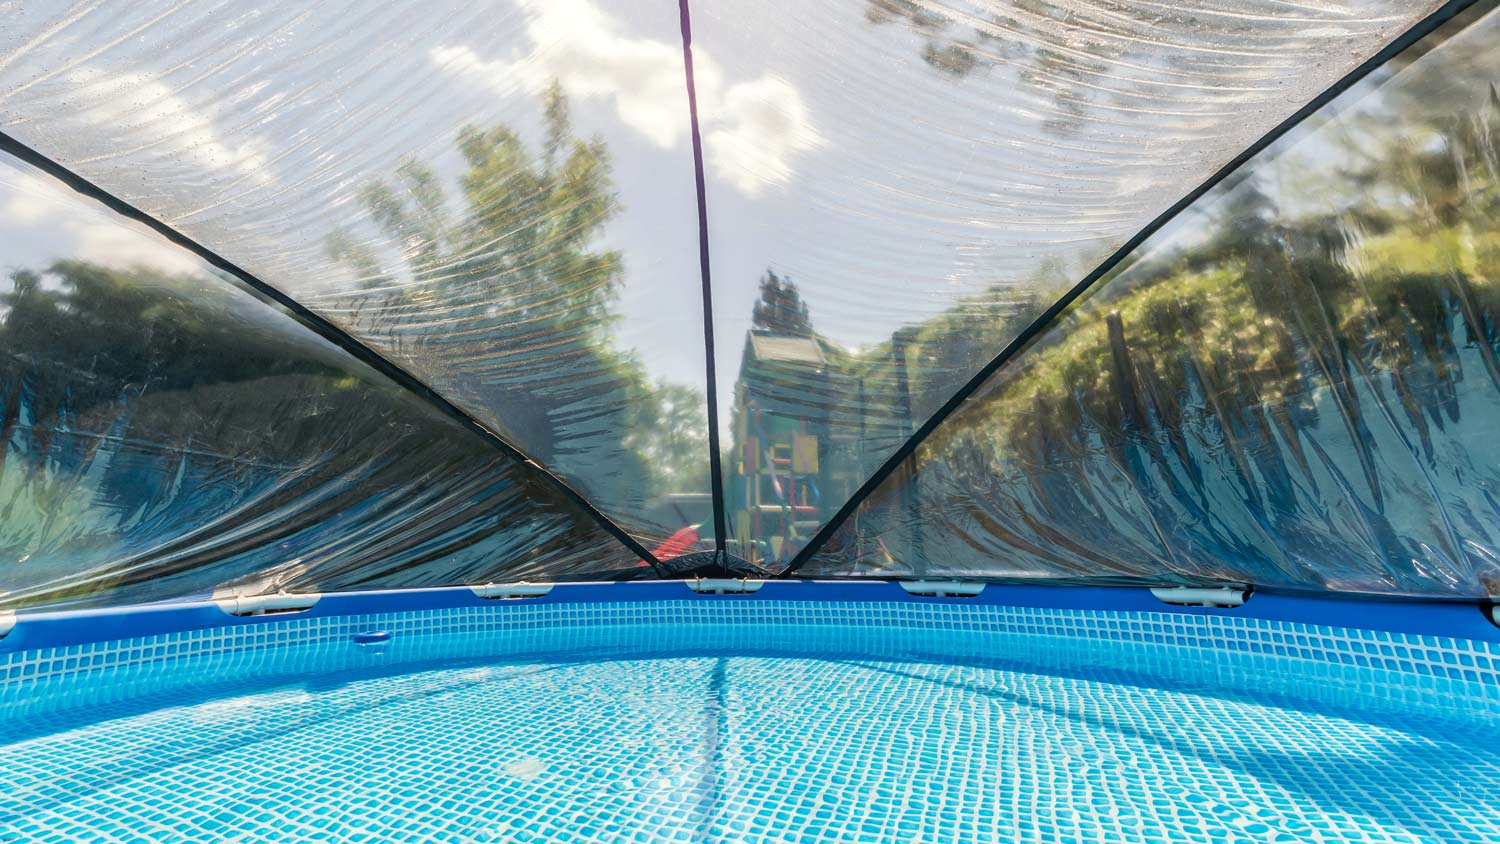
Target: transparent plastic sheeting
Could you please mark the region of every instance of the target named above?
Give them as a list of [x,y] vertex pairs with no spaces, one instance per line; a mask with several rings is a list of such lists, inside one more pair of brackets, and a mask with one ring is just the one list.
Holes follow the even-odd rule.
[[1255,158],[1146,244],[969,399],[853,517],[802,574],[972,575],[1050,579],[1252,583],[1278,589],[1474,598],[1500,592],[1500,139],[1500,15],[1489,2],[1457,19],[1343,96],[1299,131]]
[[692,2],[695,60],[710,65],[696,85],[705,146],[720,390],[731,444],[724,469],[733,552],[773,568],[791,558],[907,438],[1048,305],[1161,212],[1436,6],[1432,0],[1345,0],[1287,3],[1280,0],[1057,0],[921,0],[781,0],[747,3]]
[[[49,3],[11,11],[0,37],[0,122],[8,132],[227,257],[369,344],[566,481],[659,556],[713,547],[694,164],[677,0],[407,0],[395,2],[147,2],[125,4]],[[735,554],[770,567],[793,556],[904,439],[1048,302],[1161,210],[1427,12],[1438,0],[1034,2],[957,3],[868,0],[733,2],[691,3],[712,257],[726,512]]]
[[255,592],[454,585],[500,579],[548,579],[634,566],[641,562],[530,470],[200,262],[195,257],[6,157],[0,164],[0,452],[0,606],[121,604],[182,597],[233,584]]
[[570,484],[650,548],[691,522],[711,539],[697,209],[677,0],[432,0],[144,2],[51,2],[8,8],[0,32],[0,125],[13,136],[186,234],[327,318],[424,382]]

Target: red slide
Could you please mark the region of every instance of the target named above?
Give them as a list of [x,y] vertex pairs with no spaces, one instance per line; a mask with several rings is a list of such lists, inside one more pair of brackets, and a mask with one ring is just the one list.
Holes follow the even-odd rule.
[[657,547],[653,552],[655,557],[661,561],[679,556],[692,550],[698,545],[700,538],[698,531],[698,525],[690,525],[678,530]]

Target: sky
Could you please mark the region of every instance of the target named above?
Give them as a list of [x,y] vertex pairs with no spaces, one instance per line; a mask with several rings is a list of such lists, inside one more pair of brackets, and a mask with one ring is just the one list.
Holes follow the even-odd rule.
[[[704,149],[722,418],[727,410],[759,277],[768,267],[797,281],[820,333],[848,348],[876,345],[896,331],[975,297],[1006,298],[1039,284],[1042,266],[1060,266],[1074,278],[1255,138],[1409,25],[1433,2],[1204,2],[1195,16],[1141,0],[1135,15],[1118,15],[1118,3],[1014,6],[997,2],[925,4],[941,23],[923,30],[904,20],[871,22],[869,0],[718,2],[693,3],[695,77]],[[511,125],[533,144],[540,141],[540,92],[555,79],[570,97],[577,131],[608,144],[621,211],[602,234],[598,246],[622,250],[626,273],[614,343],[638,356],[655,378],[702,388],[704,372],[696,199],[677,4],[666,0],[534,0],[243,4],[231,2],[45,5],[16,10],[0,33],[0,126],[360,334],[360,317],[347,306],[357,280],[324,249],[331,232],[347,229],[389,259],[400,251],[370,223],[355,193],[369,179],[389,176],[405,155],[433,163],[452,188],[463,169],[453,141],[461,125]],[[37,241],[2,256],[8,266],[45,252],[117,254],[135,244],[46,211],[56,203],[34,202],[6,213],[27,219]],[[974,41],[981,60],[967,75],[946,74],[922,59],[933,33]],[[1083,117],[1058,128],[1062,102],[1083,102]],[[1028,61],[1043,44],[1063,61],[1047,68]]]

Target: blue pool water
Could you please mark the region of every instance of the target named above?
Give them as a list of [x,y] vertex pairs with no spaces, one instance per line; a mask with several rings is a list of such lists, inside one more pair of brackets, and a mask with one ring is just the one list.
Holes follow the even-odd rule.
[[[9,659],[13,678],[0,701],[0,841],[31,842],[1076,842],[1492,842],[1500,840],[1500,723],[1488,646],[1383,634],[1350,635],[1193,619],[1154,626],[1149,614],[933,615],[918,618],[834,607],[792,611],[795,618],[764,618],[765,609],[723,612],[622,605],[494,618],[397,616],[281,623],[281,633],[195,633]],[[1385,666],[1356,658],[1367,646],[1406,661]],[[1457,672],[1423,672],[1418,664],[1450,657]],[[354,635],[391,632],[389,643],[355,644]]]

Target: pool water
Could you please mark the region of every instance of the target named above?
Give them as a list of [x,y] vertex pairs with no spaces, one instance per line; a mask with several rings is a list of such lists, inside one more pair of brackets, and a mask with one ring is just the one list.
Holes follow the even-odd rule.
[[[1055,641],[1018,654],[1014,638],[958,653],[934,635],[920,659],[857,646],[883,636],[879,627],[841,631],[838,647],[747,647],[761,636],[728,637],[724,651],[671,651],[661,641],[703,642],[703,628],[663,626],[646,633],[632,655],[629,632],[614,631],[608,648],[398,659],[391,652],[334,642],[359,655],[336,663],[301,653],[313,676],[247,672],[207,659],[182,669],[194,682],[134,698],[0,720],[0,841],[28,842],[823,842],[1492,842],[1500,840],[1500,718],[1473,708],[1403,710],[1359,703],[1379,696],[1367,682],[1356,695],[1302,695],[1290,674],[1258,683],[1224,683],[1213,671],[1149,672],[1114,660],[1072,659],[1088,649]],[[908,651],[924,641],[920,631],[904,640]]]

